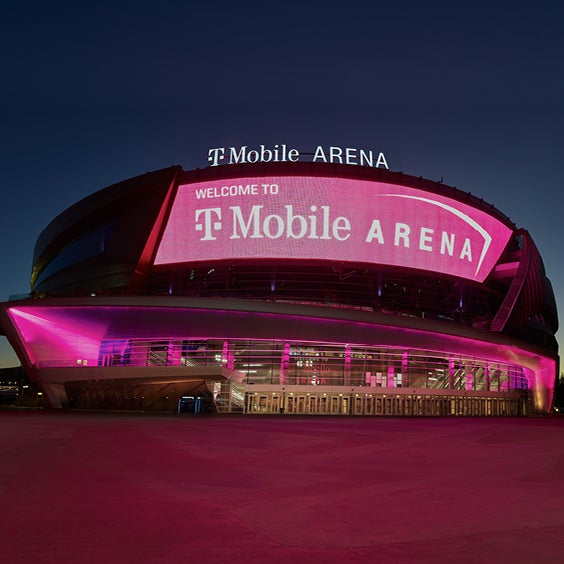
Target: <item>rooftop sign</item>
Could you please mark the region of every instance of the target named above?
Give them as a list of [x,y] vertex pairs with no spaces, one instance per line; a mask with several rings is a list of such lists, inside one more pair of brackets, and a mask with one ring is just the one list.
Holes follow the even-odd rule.
[[312,162],[318,162],[364,166],[388,169],[387,160],[382,152],[354,148],[330,147],[317,146],[313,153],[301,153],[297,148],[289,148],[285,143],[268,148],[264,144],[255,149],[247,146],[235,147],[221,147],[209,149],[208,154],[208,161],[212,167],[224,164],[266,163],[275,162],[297,162],[301,160]]

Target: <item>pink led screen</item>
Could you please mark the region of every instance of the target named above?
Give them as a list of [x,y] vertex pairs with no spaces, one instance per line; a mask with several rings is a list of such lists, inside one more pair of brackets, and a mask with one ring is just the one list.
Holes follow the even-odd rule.
[[409,187],[360,180],[310,177],[263,177],[259,178],[240,178],[180,186],[155,259],[157,265],[186,262],[244,258],[249,259],[271,258],[314,259],[372,263],[415,268],[453,275],[481,282],[487,277],[511,237],[511,229],[486,213],[448,198]]

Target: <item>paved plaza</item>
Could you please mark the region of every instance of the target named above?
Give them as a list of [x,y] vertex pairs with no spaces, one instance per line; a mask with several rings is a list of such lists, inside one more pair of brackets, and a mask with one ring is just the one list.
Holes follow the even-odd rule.
[[391,418],[163,415],[37,411],[1,411],[0,416],[0,561],[4,563],[232,563],[325,562],[424,563],[553,562],[564,560],[564,418]]

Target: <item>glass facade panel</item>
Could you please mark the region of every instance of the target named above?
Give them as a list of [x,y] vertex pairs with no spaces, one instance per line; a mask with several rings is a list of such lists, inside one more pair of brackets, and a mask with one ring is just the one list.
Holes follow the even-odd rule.
[[[370,390],[412,388],[410,389],[462,392],[488,392],[501,393],[528,389],[528,381],[522,367],[435,351],[341,344],[287,342],[267,340],[137,340],[102,341],[98,358],[99,366],[214,366],[242,373],[242,384],[255,384],[306,386],[344,386],[363,389],[366,393]],[[416,409],[415,405],[407,404],[410,411]],[[492,410],[484,406],[483,412]],[[441,412],[449,409],[437,408]]]
[[50,276],[63,269],[74,264],[84,261],[97,255],[104,253],[118,224],[118,220],[114,220],[105,224],[99,226],[75,240],[70,242],[64,247],[59,252],[41,271],[33,284],[38,285]]

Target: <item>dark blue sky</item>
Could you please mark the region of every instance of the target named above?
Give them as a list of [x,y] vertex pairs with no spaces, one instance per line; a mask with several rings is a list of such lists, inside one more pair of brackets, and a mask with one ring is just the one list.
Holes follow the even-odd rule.
[[[34,244],[39,233],[55,216],[77,200],[109,184],[175,163],[187,168],[205,167],[208,147],[286,143],[307,152],[318,145],[350,146],[385,152],[390,169],[445,182],[482,197],[530,231],[541,252],[562,312],[564,308],[564,265],[561,248],[564,238],[560,228],[564,198],[564,5],[555,1],[525,2],[303,1],[271,4],[267,2],[138,2],[26,2],[4,7],[0,25],[2,72],[1,107],[2,203],[0,229],[0,299],[27,292]],[[17,364],[3,338],[0,342],[0,366]]]

